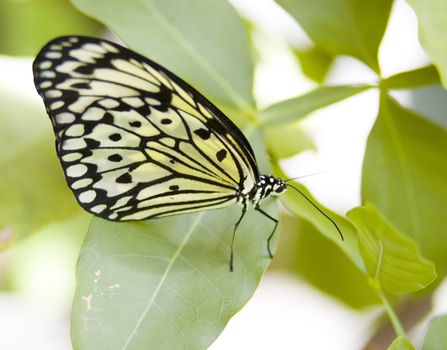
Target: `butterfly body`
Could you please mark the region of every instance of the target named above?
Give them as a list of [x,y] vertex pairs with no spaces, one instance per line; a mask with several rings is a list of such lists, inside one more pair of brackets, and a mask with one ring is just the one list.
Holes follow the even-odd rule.
[[236,202],[243,207],[247,207],[249,203],[256,209],[259,205],[261,200],[270,196],[275,196],[280,194],[287,189],[284,181],[280,178],[276,178],[270,175],[260,175],[258,180],[249,192],[245,193],[239,192],[236,193],[237,198]]

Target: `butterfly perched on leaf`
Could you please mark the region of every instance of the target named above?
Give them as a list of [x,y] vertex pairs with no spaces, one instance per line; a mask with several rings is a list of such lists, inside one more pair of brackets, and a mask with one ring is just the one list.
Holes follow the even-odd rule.
[[[260,174],[252,148],[242,132],[223,113],[198,91],[162,66],[120,45],[101,39],[77,36],[68,36],[53,40],[41,50],[33,64],[35,86],[42,97],[51,120],[56,138],[56,150],[68,184],[80,205],[90,213],[112,221],[141,220],[222,207],[235,203],[242,207],[242,213],[235,226],[235,230],[250,205],[275,223],[269,242],[279,222],[258,206],[263,198],[282,193],[286,188],[286,183],[279,178]],[[271,257],[270,244],[268,250]]]

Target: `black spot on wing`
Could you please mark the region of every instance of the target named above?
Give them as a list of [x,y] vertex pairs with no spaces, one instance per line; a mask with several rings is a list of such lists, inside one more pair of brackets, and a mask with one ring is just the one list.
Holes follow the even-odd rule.
[[100,146],[100,142],[97,140],[91,138],[86,137],[84,140],[87,146],[87,148],[96,148]]
[[95,65],[83,65],[81,66],[80,66],[75,69],[74,68],[74,72],[82,74],[92,74],[95,68]]
[[227,155],[227,151],[224,149],[222,149],[216,153],[216,155],[217,159],[221,162],[225,159]]
[[108,124],[113,125],[114,123],[114,118],[112,114],[108,112],[106,112],[103,117],[102,120],[102,122]]
[[110,155],[108,158],[108,160],[112,161],[113,162],[119,162],[123,159],[121,155],[117,154],[112,154],[114,155]]
[[109,139],[116,142],[120,140],[122,139],[120,138],[122,138],[120,134],[116,133],[109,135]]
[[139,121],[131,121],[133,122],[129,122],[129,125],[132,127],[138,128],[141,127],[141,122]]
[[211,134],[209,130],[201,128],[194,131],[194,133],[200,137],[201,139],[206,140],[210,138]]
[[126,173],[116,178],[116,182],[118,183],[127,184],[125,183],[130,183],[132,182],[132,178],[130,174],[128,173]]
[[78,89],[90,89],[90,87],[89,83],[73,83],[75,84],[71,84],[71,87]]
[[172,120],[167,118],[165,118],[161,120],[161,123],[165,125],[171,124],[172,122]]
[[177,192],[179,190],[179,186],[177,185],[172,185],[168,188],[172,191]]

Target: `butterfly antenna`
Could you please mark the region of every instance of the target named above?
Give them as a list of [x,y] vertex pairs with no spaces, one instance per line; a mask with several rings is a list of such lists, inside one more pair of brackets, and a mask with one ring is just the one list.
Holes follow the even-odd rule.
[[287,183],[287,182],[308,177],[316,175],[321,175],[319,174],[327,173],[322,171],[323,172],[317,172],[304,175],[292,178],[290,178],[283,181],[286,183]]
[[288,184],[285,186],[292,188],[300,194],[315,208],[325,217],[332,223],[338,232],[342,240],[344,241],[344,238],[342,233],[338,226],[333,219],[332,219],[326,214],[313,202],[300,190],[296,187],[290,184]]

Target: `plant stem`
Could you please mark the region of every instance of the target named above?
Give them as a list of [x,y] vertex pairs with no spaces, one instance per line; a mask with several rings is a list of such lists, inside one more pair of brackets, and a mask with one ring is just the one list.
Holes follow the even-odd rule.
[[381,289],[378,289],[378,293],[381,299],[386,311],[387,312],[394,329],[397,335],[400,336],[407,337],[403,327],[398,318],[393,308],[390,303]]

